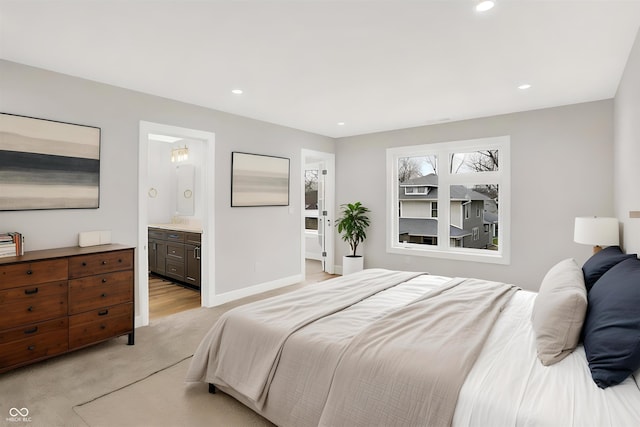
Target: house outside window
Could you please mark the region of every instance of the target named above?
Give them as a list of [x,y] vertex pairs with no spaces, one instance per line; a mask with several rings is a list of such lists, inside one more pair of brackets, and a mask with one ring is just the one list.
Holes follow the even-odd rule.
[[499,137],[394,148],[387,149],[388,210],[387,215],[387,251],[391,253],[509,264],[510,182],[510,137]]

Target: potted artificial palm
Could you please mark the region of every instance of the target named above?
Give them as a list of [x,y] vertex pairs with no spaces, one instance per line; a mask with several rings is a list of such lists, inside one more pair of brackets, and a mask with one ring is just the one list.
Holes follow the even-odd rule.
[[366,228],[370,225],[370,221],[366,214],[370,211],[359,202],[346,204],[341,205],[341,215],[337,220],[336,225],[343,240],[349,244],[351,250],[351,254],[343,257],[343,275],[345,275],[363,270],[363,257],[356,254],[358,245],[364,241],[366,237]]

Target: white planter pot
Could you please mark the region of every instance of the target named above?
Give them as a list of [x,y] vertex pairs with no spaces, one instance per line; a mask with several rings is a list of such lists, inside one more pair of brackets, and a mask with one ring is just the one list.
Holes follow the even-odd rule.
[[343,276],[357,272],[362,271],[363,267],[364,256],[343,256],[342,271]]

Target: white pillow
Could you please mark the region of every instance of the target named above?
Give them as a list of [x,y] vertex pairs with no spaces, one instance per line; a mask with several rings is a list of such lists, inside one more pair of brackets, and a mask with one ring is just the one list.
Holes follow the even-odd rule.
[[543,365],[547,366],[558,362],[563,359],[577,347],[587,308],[587,294],[582,270],[573,259],[566,259],[553,266],[544,277],[532,311],[532,324],[535,334],[538,357]]

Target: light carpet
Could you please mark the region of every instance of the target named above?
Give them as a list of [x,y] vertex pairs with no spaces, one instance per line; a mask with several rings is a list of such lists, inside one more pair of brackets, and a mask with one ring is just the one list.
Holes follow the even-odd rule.
[[[236,301],[218,307],[190,310],[153,321],[150,326],[136,329],[136,342],[134,346],[127,346],[125,336],[0,375],[0,425],[13,426],[113,426],[134,425],[138,426],[217,425],[235,426],[252,425],[270,425],[267,421],[222,393],[208,394],[206,384],[186,385],[184,378],[190,359],[202,338],[222,313],[236,306],[300,288],[304,284],[297,284]],[[10,415],[11,408],[28,409],[28,420],[18,420]]]
[[149,426],[157,427],[166,426],[273,426],[270,422],[245,407],[234,399],[223,393],[209,394],[207,384],[194,384],[184,385],[184,380],[191,358],[190,358],[146,379],[84,405],[79,406],[74,409],[91,427],[114,426],[130,427]]

